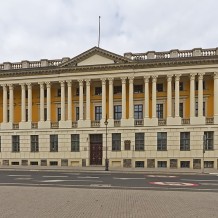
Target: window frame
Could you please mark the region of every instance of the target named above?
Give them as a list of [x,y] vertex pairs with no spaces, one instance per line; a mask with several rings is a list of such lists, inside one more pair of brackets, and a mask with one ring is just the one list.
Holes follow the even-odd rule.
[[30,135],[30,140],[31,152],[39,152],[39,135]]
[[121,120],[122,118],[122,105],[114,105],[114,120]]
[[135,104],[134,107],[134,119],[143,119],[143,104]]
[[157,132],[157,151],[167,151],[167,132]]
[[12,135],[12,152],[20,152],[20,136],[18,135]]
[[100,121],[102,118],[102,106],[95,106],[95,121]]
[[213,151],[214,149],[214,131],[204,131],[204,136],[203,145],[204,151]]
[[190,151],[190,132],[180,132],[180,151]]
[[71,134],[71,152],[80,152],[80,134]]
[[112,133],[112,151],[121,151],[121,133]]
[[135,151],[144,151],[145,149],[145,133],[135,133]]
[[58,152],[58,134],[51,134],[50,137],[50,152]]

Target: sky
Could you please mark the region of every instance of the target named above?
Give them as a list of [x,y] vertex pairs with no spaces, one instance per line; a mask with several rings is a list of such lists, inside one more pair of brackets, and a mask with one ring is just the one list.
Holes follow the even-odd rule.
[[138,53],[150,51],[168,51],[172,49],[179,49],[183,50],[197,48],[213,48],[218,47],[218,18],[217,14],[218,4],[218,0],[1,0],[0,9],[0,63],[7,62],[18,62],[23,60],[60,59],[63,57],[68,57],[72,58],[81,53],[93,47],[98,45],[98,38],[99,16],[101,16],[101,30],[100,47],[115,53],[122,55],[126,52]]

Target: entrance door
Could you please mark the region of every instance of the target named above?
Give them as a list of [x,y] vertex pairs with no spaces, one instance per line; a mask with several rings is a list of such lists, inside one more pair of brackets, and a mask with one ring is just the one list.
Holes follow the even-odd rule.
[[91,134],[90,137],[90,165],[102,165],[102,134]]

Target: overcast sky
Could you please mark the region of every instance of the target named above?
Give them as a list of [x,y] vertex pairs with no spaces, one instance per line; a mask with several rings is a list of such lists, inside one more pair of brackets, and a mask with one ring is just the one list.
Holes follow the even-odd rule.
[[0,63],[9,61],[14,62],[24,60],[57,59],[64,57],[73,57],[97,45],[98,41],[98,16],[101,16],[101,36],[100,47],[115,53],[122,54],[128,52],[138,53],[151,50],[160,51],[165,51],[173,49],[190,49],[198,47],[207,48],[218,47],[218,0],[1,0],[0,9]]

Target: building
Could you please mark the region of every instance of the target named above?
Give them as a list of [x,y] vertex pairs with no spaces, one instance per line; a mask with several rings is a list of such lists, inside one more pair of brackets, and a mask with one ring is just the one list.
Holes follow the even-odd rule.
[[212,49],[174,50],[166,52],[126,53],[122,56],[110,52],[97,47],[95,47],[73,58],[64,58],[57,60],[23,61],[19,63],[6,63],[0,64],[0,127],[1,145],[0,159],[1,165],[41,165],[76,166],[105,165],[106,153],[108,158],[110,167],[133,167],[155,168],[159,167],[176,168],[218,168],[218,48]]

